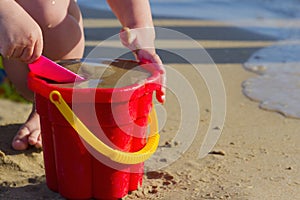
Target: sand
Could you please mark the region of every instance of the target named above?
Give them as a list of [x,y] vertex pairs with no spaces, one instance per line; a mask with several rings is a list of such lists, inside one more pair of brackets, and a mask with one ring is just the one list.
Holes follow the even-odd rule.
[[[262,47],[272,44],[273,39],[265,36],[256,34],[214,21],[160,18],[158,17],[154,20],[156,25],[179,30],[189,35],[202,44],[215,61],[222,76],[227,94],[227,111],[225,125],[221,136],[211,153],[202,159],[198,159],[199,149],[208,128],[210,116],[210,99],[205,84],[201,78],[195,74],[191,66],[161,52],[165,63],[188,77],[196,92],[200,107],[200,124],[197,136],[189,148],[178,160],[162,169],[144,174],[144,186],[139,190],[131,193],[123,199],[170,199],[174,200],[191,199],[248,199],[252,200],[277,199],[300,199],[300,173],[299,169],[300,163],[299,133],[300,127],[299,119],[286,118],[280,114],[259,109],[258,103],[250,100],[243,95],[241,84],[247,79],[256,75],[243,69],[242,65],[251,54]],[[22,104],[0,99],[0,199],[62,199],[59,194],[53,192],[48,189],[45,182],[42,151],[32,148],[22,152],[18,152],[11,149],[10,142],[20,125],[26,120],[31,108],[31,104]],[[119,31],[118,23],[110,13],[97,11],[83,8],[85,20],[87,47],[86,53],[98,42]],[[173,95],[169,91],[165,105],[168,115],[168,121],[161,131],[161,141],[158,151],[175,148],[176,144],[172,139],[180,122],[179,114],[180,110]],[[161,157],[157,162],[165,162],[169,158]],[[179,42],[180,47],[185,46]],[[101,23],[103,28],[98,27]]]

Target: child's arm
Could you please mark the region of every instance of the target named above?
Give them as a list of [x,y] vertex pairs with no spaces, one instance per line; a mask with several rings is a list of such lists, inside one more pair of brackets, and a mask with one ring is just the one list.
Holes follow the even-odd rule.
[[[123,27],[123,31],[121,32],[120,36],[122,43],[134,52],[138,60],[142,61],[144,60],[153,63],[157,64],[157,68],[161,73],[165,74],[161,59],[157,54],[155,50],[154,44],[155,36],[155,31],[153,25],[152,16],[149,1],[147,0],[106,0],[114,13],[119,20]],[[165,96],[165,89],[163,86],[162,89],[157,95],[157,98],[160,102],[164,102]],[[164,85],[165,79],[163,74],[163,84]]]
[[12,58],[17,59],[21,61],[29,63],[34,61],[41,55],[43,46],[42,32],[39,26],[25,10],[17,3],[13,0],[1,0],[0,3],[0,54],[2,54],[4,58]]
[[131,29],[134,28],[149,27],[153,27],[152,17],[149,2],[148,0],[107,0],[107,1],[110,6],[112,10],[120,21],[123,26],[123,27],[127,27]]
[[132,51],[136,53],[139,60],[147,60],[159,64],[163,64],[155,51],[154,45],[155,33],[153,26],[151,11],[150,6],[148,0],[106,0],[115,14],[119,20],[123,27],[129,28],[121,33],[121,39],[124,45],[131,49]]

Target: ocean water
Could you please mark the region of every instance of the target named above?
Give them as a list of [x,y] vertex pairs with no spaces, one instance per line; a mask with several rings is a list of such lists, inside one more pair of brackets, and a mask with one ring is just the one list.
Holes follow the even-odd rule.
[[[260,102],[260,107],[269,110],[277,111],[289,117],[300,118],[300,34],[300,0],[223,0],[150,0],[152,11],[154,16],[160,16],[177,17],[201,19],[208,19],[220,21],[254,32],[277,38],[278,42],[271,46],[261,49],[253,54],[244,64],[245,69],[252,71],[258,76],[245,81],[243,85],[243,91],[245,95],[254,100]],[[90,7],[104,9],[108,10],[109,8],[104,0],[78,0],[79,4]]]
[[[299,35],[299,30],[295,30],[294,26],[297,22],[299,27],[299,22],[294,20],[300,18],[300,0],[250,0],[252,1],[244,0],[150,0],[153,16],[162,16],[177,17],[201,19],[212,19],[222,21],[260,33],[277,37],[280,39],[285,39],[291,37],[291,35]],[[94,8],[109,10],[109,7],[105,0],[77,0],[79,4]]]

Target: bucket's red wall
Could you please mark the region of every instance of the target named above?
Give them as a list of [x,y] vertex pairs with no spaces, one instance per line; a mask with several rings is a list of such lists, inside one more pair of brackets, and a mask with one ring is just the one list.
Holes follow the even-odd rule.
[[101,141],[114,148],[127,152],[134,152],[143,148],[146,143],[146,136],[149,113],[152,107],[152,99],[153,93],[157,88],[153,83],[155,79],[152,76],[151,84],[139,87],[135,85],[134,87],[121,90],[117,93],[117,98],[112,100],[113,95],[109,94],[110,90],[96,90],[96,96],[93,102],[85,101],[87,94],[93,93],[87,89],[81,90],[76,90],[76,98],[72,95],[75,90],[56,87],[37,77],[30,73],[28,81],[29,86],[36,94],[36,106],[41,118],[41,127],[46,177],[47,184],[50,189],[59,193],[64,197],[70,199],[87,199],[91,198],[102,199],[116,199],[124,197],[129,191],[136,190],[142,183],[144,164],[128,165],[118,164],[98,153],[91,151],[91,147],[80,139],[76,131],[71,127],[58,110],[49,100],[49,95],[51,91],[58,90],[78,117]]

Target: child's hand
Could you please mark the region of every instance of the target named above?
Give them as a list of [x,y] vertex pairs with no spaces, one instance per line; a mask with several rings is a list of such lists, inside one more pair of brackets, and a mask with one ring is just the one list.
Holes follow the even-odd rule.
[[4,58],[13,58],[23,62],[30,63],[37,59],[41,55],[43,47],[42,31],[37,23],[14,1],[2,1],[0,4],[0,41],[0,52]]
[[149,62],[153,64],[157,67],[157,69],[162,75],[162,86],[161,90],[157,92],[156,96],[159,102],[164,103],[165,99],[165,70],[163,66],[162,62],[160,58],[157,54],[155,50],[154,43],[155,35],[154,28],[144,28],[130,29],[126,27],[124,28],[123,28],[120,34],[120,38],[123,45],[129,48],[134,54],[137,60],[145,63]]

